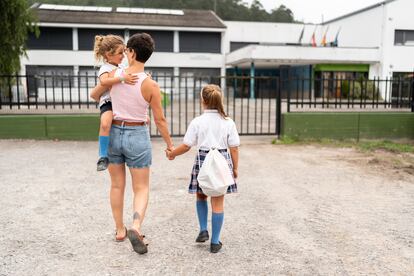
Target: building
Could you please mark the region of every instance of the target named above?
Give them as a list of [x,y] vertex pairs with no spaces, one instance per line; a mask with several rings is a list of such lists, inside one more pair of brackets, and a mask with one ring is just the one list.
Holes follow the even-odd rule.
[[[377,78],[383,79],[409,76],[414,69],[414,23],[411,19],[411,11],[414,7],[412,0],[387,0],[318,25],[308,24],[297,24],[223,21],[211,11],[150,9],[134,8],[87,7],[38,4],[32,7],[38,15],[41,34],[39,38],[31,36],[28,43],[28,58],[22,59],[22,74],[93,74],[95,62],[92,55],[93,39],[96,34],[117,33],[126,39],[134,33],[144,31],[152,35],[156,43],[156,51],[147,64],[149,70],[156,75],[179,75],[185,77],[230,76],[234,75],[263,76],[279,76],[283,78],[301,77],[308,80],[307,89],[312,92],[312,97],[318,97],[318,84],[310,81],[316,79]],[[166,86],[176,86],[178,83],[167,82]],[[249,96],[256,97],[252,88]],[[226,85],[222,78],[221,85]]]

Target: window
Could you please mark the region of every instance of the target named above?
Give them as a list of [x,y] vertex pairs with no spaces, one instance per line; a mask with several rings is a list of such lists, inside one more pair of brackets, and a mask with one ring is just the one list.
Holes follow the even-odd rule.
[[248,45],[256,45],[260,43],[254,42],[230,42],[230,52],[232,52],[239,49],[244,47]]
[[401,45],[414,46],[414,30],[395,30],[395,38],[394,45]]
[[28,49],[38,49],[61,50],[73,50],[72,33],[72,28],[61,28],[43,27],[39,27],[40,32],[40,36],[36,37],[33,33],[29,33],[28,37],[27,44]]
[[82,28],[78,29],[78,49],[81,50],[86,50],[90,51],[93,50],[95,38],[96,35],[106,35],[111,34],[121,36],[124,40],[124,30],[118,29],[80,29]]
[[208,53],[221,53],[221,33],[205,32],[179,32],[179,38],[180,52],[187,52]]
[[155,43],[155,52],[173,52],[173,32],[169,31],[162,31],[142,30],[130,30],[130,37],[134,34],[144,32],[150,34],[153,39]]

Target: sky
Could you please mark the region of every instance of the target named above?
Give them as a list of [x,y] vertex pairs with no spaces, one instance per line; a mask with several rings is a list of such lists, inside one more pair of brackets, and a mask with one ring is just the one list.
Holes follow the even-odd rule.
[[[377,3],[384,1],[382,0],[259,0],[265,9],[269,12],[276,7],[278,7],[282,4],[291,9],[294,14],[295,19],[307,23],[322,23],[322,14],[324,21],[326,21]],[[243,2],[250,4],[253,0],[244,0]]]

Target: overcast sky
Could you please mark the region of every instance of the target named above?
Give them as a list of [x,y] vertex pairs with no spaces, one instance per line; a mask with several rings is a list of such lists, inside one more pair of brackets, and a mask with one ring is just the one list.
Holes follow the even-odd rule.
[[[259,0],[267,11],[270,11],[276,7],[280,6],[282,4],[292,10],[296,19],[308,23],[321,23],[323,14],[324,21],[326,21],[362,8],[381,2],[381,0]],[[245,0],[242,1],[250,4],[253,0]]]

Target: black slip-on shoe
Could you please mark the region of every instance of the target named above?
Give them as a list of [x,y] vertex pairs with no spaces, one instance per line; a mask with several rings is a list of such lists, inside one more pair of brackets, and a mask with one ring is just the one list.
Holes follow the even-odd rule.
[[209,235],[207,230],[202,230],[204,231],[200,231],[200,232],[197,238],[196,237],[196,242],[197,242],[201,243],[206,241],[209,240]]
[[102,157],[98,160],[97,165],[97,171],[101,171],[106,170],[109,164],[109,159],[106,157]]
[[210,251],[211,253],[215,253],[219,252],[222,247],[222,243],[220,241],[219,244],[211,244],[210,247]]
[[147,245],[145,244],[143,235],[140,235],[136,230],[131,228],[132,229],[128,229],[127,234],[128,237],[130,241],[134,251],[139,254],[144,254],[148,252]]

